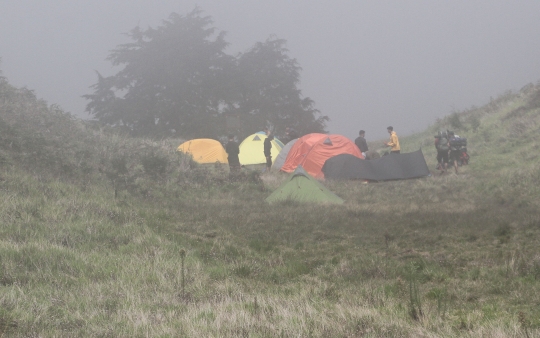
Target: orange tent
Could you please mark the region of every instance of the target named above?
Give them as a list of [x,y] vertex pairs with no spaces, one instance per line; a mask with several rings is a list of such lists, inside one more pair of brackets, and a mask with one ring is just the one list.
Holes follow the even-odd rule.
[[321,170],[326,160],[334,156],[341,154],[350,154],[359,158],[363,159],[362,154],[354,142],[343,136],[333,134],[331,135],[314,133],[306,135],[298,139],[298,140],[290,150],[286,160],[281,169],[282,171],[292,173],[299,164],[311,175],[316,178],[325,178]]
[[205,164],[206,163],[228,163],[228,157],[226,152],[224,148],[220,142],[216,140],[212,139],[195,139],[184,142],[176,150],[192,156],[193,160],[199,163]]

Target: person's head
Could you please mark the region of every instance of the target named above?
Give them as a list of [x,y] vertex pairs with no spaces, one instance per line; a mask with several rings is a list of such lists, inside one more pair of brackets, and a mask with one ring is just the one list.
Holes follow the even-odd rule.
[[393,127],[392,126],[388,126],[387,129],[388,133],[390,133],[390,135],[393,131]]
[[266,135],[270,135],[270,129],[269,128],[265,128],[264,131]]
[[360,130],[359,132],[359,136],[360,136],[364,137],[365,135],[365,131],[364,130]]

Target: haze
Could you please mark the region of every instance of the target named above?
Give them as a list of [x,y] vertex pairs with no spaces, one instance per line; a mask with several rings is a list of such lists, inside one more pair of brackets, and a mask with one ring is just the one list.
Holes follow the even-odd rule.
[[280,0],[264,1],[240,0],[236,1],[144,0],[52,0],[48,1],[2,0],[0,4],[0,69],[14,86],[27,86],[51,104],[55,103],[75,115],[88,118],[84,111],[87,101],[80,96],[91,93],[89,86],[97,81],[95,70],[109,76],[116,71],[105,59],[113,47],[130,41],[124,34],[139,24],[143,28],[158,26],[172,11],[184,15],[197,6],[214,19],[215,28],[226,32],[231,55],[245,51],[258,41],[263,41],[272,35],[287,40],[291,58],[296,58],[302,68],[300,88],[305,96],[312,98],[320,111],[331,118],[328,130],[355,139],[359,129],[366,129],[368,140],[385,138],[387,125],[393,125],[400,136],[424,129],[438,118],[457,110],[485,104],[493,97],[507,90],[518,90],[527,83],[540,81],[540,45],[536,39],[540,28],[540,0],[509,1],[493,0],[471,1],[336,1]]

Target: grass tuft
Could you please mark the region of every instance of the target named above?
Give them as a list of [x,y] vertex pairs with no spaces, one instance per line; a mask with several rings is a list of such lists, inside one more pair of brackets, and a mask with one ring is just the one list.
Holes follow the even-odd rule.
[[0,336],[13,337],[183,336],[192,337],[413,337],[424,336],[511,337],[540,335],[540,241],[539,159],[533,151],[540,143],[539,85],[532,85],[517,93],[505,93],[482,107],[473,107],[439,120],[425,132],[401,138],[404,153],[422,146],[429,168],[436,167],[433,137],[438,130],[452,129],[468,138],[471,163],[459,169],[459,175],[435,175],[425,179],[373,183],[324,181],[324,185],[347,201],[342,206],[285,203],[269,206],[263,200],[287,178],[280,173],[261,173],[245,169],[231,178],[224,167],[199,165],[175,151],[181,140],[153,140],[127,137],[116,129],[78,120],[38,99],[28,90],[14,88],[0,77],[0,321]]

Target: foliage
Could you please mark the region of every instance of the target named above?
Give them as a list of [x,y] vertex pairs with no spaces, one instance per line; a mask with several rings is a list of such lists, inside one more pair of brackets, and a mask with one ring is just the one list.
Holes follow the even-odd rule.
[[[196,9],[184,16],[173,13],[160,27],[142,30],[138,26],[127,35],[134,41],[118,46],[107,58],[116,66],[124,66],[116,75],[105,78],[98,74],[98,83],[93,86],[95,93],[84,96],[91,101],[87,106],[87,110],[105,123],[116,123],[127,126],[138,135],[165,134],[171,130],[176,130],[180,135],[192,136],[194,130],[203,135],[214,135],[216,126],[220,125],[219,113],[220,105],[227,101],[227,93],[219,88],[227,88],[225,74],[231,67],[233,59],[225,54],[224,50],[227,45],[222,31],[213,39],[216,29],[211,27],[212,21],[210,17],[203,17],[200,10]],[[118,98],[117,92],[126,93]]]
[[17,89],[9,85],[5,78],[0,79],[0,165],[20,167],[44,177],[50,178],[54,177],[84,185],[95,179],[108,181],[116,193],[123,190],[140,191],[146,194],[150,191],[144,179],[149,178],[154,180],[172,176],[190,169],[194,165],[190,159],[175,151],[180,140],[157,141],[128,138],[116,130],[96,126],[92,123],[77,120],[54,105],[47,107],[45,102],[37,99],[32,91],[25,89]]
[[154,178],[160,178],[164,177],[167,173],[167,168],[169,164],[169,157],[152,152],[147,154],[146,154],[141,158],[141,162],[143,167],[146,174]]
[[455,112],[448,117],[448,121],[452,130],[459,131],[465,129],[463,124],[461,121],[459,114],[456,112]]
[[473,132],[476,133],[478,130],[481,124],[480,118],[478,116],[474,115],[472,115],[469,120],[470,125]]
[[[284,39],[269,39],[263,43],[257,43],[251,50],[236,57],[227,55],[224,51],[228,44],[225,40],[225,33],[217,31],[212,25],[212,18],[203,15],[198,8],[184,16],[173,13],[160,27],[143,30],[137,26],[127,35],[133,42],[120,45],[112,51],[108,58],[114,66],[123,67],[116,75],[105,77],[98,73],[98,82],[92,86],[94,92],[83,96],[89,100],[86,110],[104,124],[123,126],[138,136],[168,137],[179,135],[188,138],[218,137],[233,132],[241,136],[246,136],[271,124],[282,131],[289,125],[297,125],[303,132],[323,131],[328,118],[319,114],[310,98],[302,98],[298,85],[300,68],[295,60],[288,57]],[[239,127],[227,130],[227,119],[235,117],[243,121]]]
[[237,85],[238,96],[235,105],[226,113],[237,117],[246,122],[242,125],[242,129],[236,131],[241,135],[247,135],[250,131],[262,129],[262,127],[271,124],[275,131],[283,133],[286,127],[295,126],[301,134],[316,132],[323,132],[328,117],[324,116],[314,119],[320,112],[313,107],[314,103],[310,98],[301,98],[301,92],[297,87],[299,81],[301,69],[296,60],[289,57],[285,46],[286,41],[281,39],[273,38],[256,44],[248,52],[241,54],[238,58],[237,74],[239,79]]
[[[31,92],[13,88],[5,82],[0,86],[1,152],[11,160],[0,168],[0,334],[11,337],[102,337],[173,336],[236,337],[240,336],[373,337],[461,336],[474,337],[534,337],[540,335],[540,242],[539,159],[529,148],[540,144],[538,110],[526,108],[520,117],[529,126],[524,132],[527,142],[514,138],[510,131],[516,120],[503,118],[529,101],[529,96],[506,95],[465,114],[477,114],[481,120],[480,132],[469,136],[470,150],[474,160],[457,175],[435,176],[423,179],[365,184],[356,181],[323,183],[347,202],[339,206],[294,204],[266,205],[263,200],[287,178],[279,173],[242,172],[240,180],[229,181],[227,172],[212,166],[199,166],[174,151],[181,140],[159,141],[128,137],[115,131],[78,121],[36,99]],[[56,158],[53,164],[33,163],[20,153],[38,147],[28,140],[40,134],[41,150]],[[433,129],[401,139],[404,150],[426,142],[432,145]],[[129,183],[114,196],[109,175],[125,178]],[[434,147],[423,150],[429,167],[435,166]],[[152,159],[165,159],[154,168]],[[493,136],[485,142],[483,130]]]

